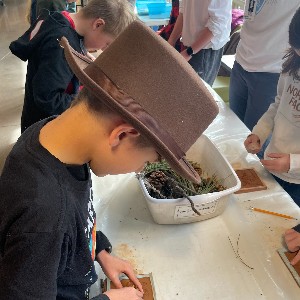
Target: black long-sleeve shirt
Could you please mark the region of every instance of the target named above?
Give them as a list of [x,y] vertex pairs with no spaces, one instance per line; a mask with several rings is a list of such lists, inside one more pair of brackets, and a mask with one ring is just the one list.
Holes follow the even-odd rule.
[[65,58],[63,50],[60,46],[58,40],[65,36],[73,48],[80,53],[87,54],[83,46],[83,37],[77,33],[70,22],[65,16],[58,12],[51,13],[50,15],[45,11],[46,16],[42,16],[20,37],[9,45],[12,53],[24,61],[28,61],[25,88],[24,102],[21,120],[21,130],[22,132],[32,124],[43,119],[51,116],[60,114],[69,107],[79,87],[79,82],[70,68]]
[[[102,250],[112,247],[103,233],[96,231],[96,218],[92,200],[92,191],[90,173],[87,165],[73,167],[64,165],[39,144],[39,131],[48,120],[44,120],[33,125],[20,137],[7,158],[0,181],[0,299],[44,300],[59,299],[86,299],[88,287],[96,281],[97,277],[94,266],[94,256]],[[108,300],[107,295],[101,295],[99,299]],[[95,249],[95,238],[97,241]]]

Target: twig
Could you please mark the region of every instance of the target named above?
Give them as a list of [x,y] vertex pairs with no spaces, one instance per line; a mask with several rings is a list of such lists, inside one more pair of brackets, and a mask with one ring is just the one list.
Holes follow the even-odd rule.
[[145,183],[148,188],[153,190],[155,192],[163,199],[167,199],[167,197],[166,197],[157,189],[144,177],[143,178],[143,179]]
[[236,256],[236,258],[239,258],[242,263],[246,266],[252,270],[254,270],[254,268],[245,263],[243,259],[241,257],[239,253],[239,245],[240,233],[237,240],[237,248],[236,252],[231,241],[230,237],[228,236],[229,241],[234,252]]
[[194,203],[184,190],[181,185],[181,184],[176,181],[172,176],[173,175],[169,175],[170,173],[168,172],[168,176],[166,173],[166,175],[171,181],[174,186],[182,192],[182,197],[188,198],[187,199],[190,203],[192,209],[197,215],[201,216],[201,214],[195,207]]
[[195,207],[193,202],[190,198],[189,196],[185,195],[185,196],[190,203],[192,209],[197,215],[201,216],[201,214]]

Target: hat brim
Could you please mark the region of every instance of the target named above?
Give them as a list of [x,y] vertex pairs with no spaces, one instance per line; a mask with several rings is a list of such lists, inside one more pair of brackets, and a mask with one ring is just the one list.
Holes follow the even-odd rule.
[[[64,51],[66,59],[70,67],[81,83],[93,93],[97,98],[105,103],[108,107],[117,112],[140,132],[145,137],[152,142],[153,146],[157,151],[170,165],[172,169],[185,178],[195,183],[200,183],[200,176],[186,159],[184,152],[178,153],[180,150],[174,153],[168,147],[162,139],[161,139],[139,120],[129,112],[101,86],[95,82],[87,70],[93,66],[93,61],[77,52],[70,46],[68,41],[65,37],[61,37],[60,44]],[[177,143],[175,148],[179,149]],[[98,69],[100,73],[99,67],[94,67]]]

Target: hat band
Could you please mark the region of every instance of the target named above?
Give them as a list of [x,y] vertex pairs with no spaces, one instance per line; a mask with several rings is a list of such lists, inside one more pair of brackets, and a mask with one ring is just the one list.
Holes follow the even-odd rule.
[[[134,99],[121,89],[103,72],[101,68],[94,63],[90,63],[83,71],[98,85],[102,88],[105,93],[115,100],[115,105],[116,103],[123,112],[124,110],[130,114],[130,116],[140,123],[154,134],[172,153],[178,160],[182,158],[185,154],[175,141],[165,129],[147,112],[143,109],[141,105],[134,100]],[[97,91],[93,88],[94,84],[88,87],[93,91]],[[86,81],[85,86],[89,85]]]

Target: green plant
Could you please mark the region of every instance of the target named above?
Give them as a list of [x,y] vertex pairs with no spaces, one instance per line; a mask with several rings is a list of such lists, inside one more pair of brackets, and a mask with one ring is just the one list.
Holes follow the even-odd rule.
[[215,192],[221,191],[225,189],[220,180],[215,175],[209,176],[204,174],[199,164],[193,161],[189,161],[194,168],[198,173],[201,179],[201,184],[196,184],[182,177],[174,171],[171,168],[165,160],[161,160],[163,161],[152,163],[147,163],[143,170],[141,175],[146,183],[147,190],[152,197],[160,199],[163,198],[170,198],[175,199],[189,196],[198,195]]

